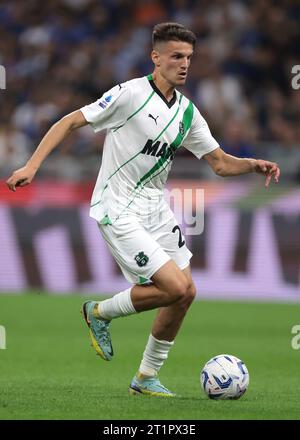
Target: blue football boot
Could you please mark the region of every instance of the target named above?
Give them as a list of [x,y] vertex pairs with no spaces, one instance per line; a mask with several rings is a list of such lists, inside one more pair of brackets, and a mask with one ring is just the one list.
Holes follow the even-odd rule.
[[138,372],[137,374],[133,379],[130,385],[129,390],[130,395],[139,395],[139,394],[151,396],[164,397],[175,397],[175,394],[173,393],[161,384],[157,376],[147,378],[143,378]]
[[90,330],[90,336],[92,343],[92,345],[95,349],[98,355],[107,361],[111,360],[113,356],[113,351],[109,329],[110,321],[105,320],[98,317],[97,312],[98,303],[95,301],[85,301],[82,306],[82,313],[87,324]]

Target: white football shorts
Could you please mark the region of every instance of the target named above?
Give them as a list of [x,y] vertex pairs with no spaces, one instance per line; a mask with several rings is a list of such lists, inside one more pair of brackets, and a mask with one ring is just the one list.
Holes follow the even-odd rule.
[[164,221],[158,222],[145,221],[134,215],[129,215],[119,219],[111,225],[98,224],[100,230],[115,260],[120,267],[126,279],[133,284],[143,284],[149,282],[154,273],[159,269],[167,262],[172,259],[178,266],[182,270],[186,268],[189,264],[192,254],[186,245],[184,237],[171,210],[171,214]]

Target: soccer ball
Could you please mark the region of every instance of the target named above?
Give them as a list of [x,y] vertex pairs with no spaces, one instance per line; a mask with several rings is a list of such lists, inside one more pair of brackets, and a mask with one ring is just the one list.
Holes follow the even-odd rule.
[[246,365],[238,358],[234,356],[226,354],[222,354],[214,357],[207,362],[201,371],[200,378],[201,386],[208,397],[212,399],[239,399],[246,391],[249,384],[249,374]]

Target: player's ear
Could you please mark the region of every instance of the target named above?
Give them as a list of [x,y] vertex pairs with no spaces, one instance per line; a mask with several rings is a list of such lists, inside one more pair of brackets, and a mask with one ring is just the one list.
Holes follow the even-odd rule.
[[151,58],[153,62],[155,65],[155,66],[159,67],[160,65],[160,56],[158,51],[154,49],[153,49],[151,53]]

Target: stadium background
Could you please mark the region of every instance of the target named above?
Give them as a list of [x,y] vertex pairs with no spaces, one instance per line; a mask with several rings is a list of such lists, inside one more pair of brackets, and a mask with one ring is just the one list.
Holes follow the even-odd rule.
[[[15,168],[23,166],[48,128],[64,115],[100,97],[110,86],[151,72],[151,31],[154,24],[161,21],[177,21],[194,30],[198,41],[186,86],[181,91],[192,99],[207,120],[214,136],[226,152],[240,157],[260,157],[278,162],[282,170],[281,183],[265,190],[261,176],[223,179],[214,175],[204,161],[199,161],[187,151],[180,151],[175,160],[168,183],[168,189],[180,189],[186,198],[178,209],[187,204],[194,213],[197,208],[196,188],[204,188],[205,220],[203,234],[185,236],[193,253],[192,267],[200,298],[279,301],[297,303],[300,298],[299,277],[300,217],[300,91],[292,88],[292,66],[300,64],[300,6],[298,1],[56,0],[43,2],[42,6],[37,0],[0,2],[0,64],[6,68],[7,90],[0,90],[0,323],[6,326],[9,339],[9,323],[15,309],[36,320],[36,304],[44,308],[47,303],[52,311],[47,295],[43,307],[37,294],[62,294],[56,307],[67,304],[65,295],[78,299],[78,294],[92,294],[97,297],[117,292],[128,285],[113,261],[98,231],[95,222],[88,217],[89,198],[100,166],[104,133],[95,135],[89,126],[72,133],[64,143],[46,159],[32,185],[13,194],[5,187],[5,180]],[[296,354],[290,349],[291,325],[298,324],[294,308],[286,308],[284,331],[285,359]],[[271,315],[272,307],[264,309],[271,344],[273,331],[278,334],[281,314]],[[226,320],[220,310],[229,310],[222,302],[216,302],[208,313],[218,317],[224,330],[235,317],[228,315]],[[256,311],[250,312],[251,306],[236,308],[237,315],[243,314],[244,323],[255,319]],[[215,349],[203,349],[203,363],[206,356],[232,347],[215,344]],[[26,293],[31,302],[26,303],[11,293]],[[243,334],[243,320],[234,324],[239,334]],[[18,338],[20,330],[15,329],[15,337]],[[266,347],[261,347],[258,358]],[[182,224],[183,231],[188,225]]]

